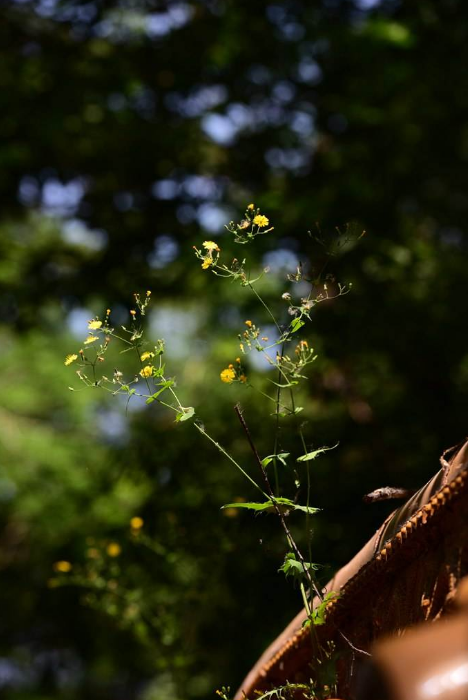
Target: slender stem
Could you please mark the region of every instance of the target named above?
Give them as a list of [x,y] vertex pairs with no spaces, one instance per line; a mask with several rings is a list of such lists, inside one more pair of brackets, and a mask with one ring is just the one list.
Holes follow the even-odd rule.
[[305,588],[303,583],[301,580],[300,585],[300,589],[305,609],[308,617],[310,616],[311,612],[311,611]]
[[248,286],[260,302],[264,307],[271,318],[281,336],[282,331],[275,318],[268,306],[261,297],[250,282],[249,282],[247,286]]
[[221,445],[217,442],[198,424],[195,421],[193,424],[197,430],[216,446],[219,451],[230,460],[243,475],[247,480],[251,482],[260,493],[266,498],[268,498],[267,494],[260,487],[250,476],[234,459]]
[[276,500],[267,475],[246,423],[239,404],[236,404],[234,409],[243,428],[251,448],[261,472],[262,476],[268,496],[271,501],[285,533],[288,543],[294,552],[301,564],[304,572],[309,581],[310,586],[318,597],[323,601],[323,595],[313,579],[302,555],[294,540],[286,522],[283,514]]

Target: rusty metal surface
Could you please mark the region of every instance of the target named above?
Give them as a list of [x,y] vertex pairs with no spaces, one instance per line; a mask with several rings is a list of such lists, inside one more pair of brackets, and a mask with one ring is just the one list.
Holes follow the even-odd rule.
[[301,627],[307,615],[302,610],[264,653],[243,682],[236,696],[236,700],[287,682],[304,682],[314,675],[314,664],[323,646],[332,643],[342,656],[339,668],[339,690],[341,696],[353,698],[353,670],[356,655],[344,640],[343,635],[356,647],[365,650],[382,634],[395,632],[419,621],[438,619],[449,606],[459,579],[468,573],[468,519],[465,512],[468,499],[468,440],[460,447],[452,449],[450,461],[445,452],[441,460],[442,469],[419,491],[384,522],[382,526],[365,546],[326,586],[327,591],[340,591],[340,597],[328,603],[326,623],[312,632]]

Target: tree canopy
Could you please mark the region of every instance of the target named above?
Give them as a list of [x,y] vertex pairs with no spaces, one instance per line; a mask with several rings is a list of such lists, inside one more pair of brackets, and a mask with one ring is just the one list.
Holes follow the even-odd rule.
[[[248,294],[202,270],[191,248],[213,238],[230,257],[243,255],[223,227],[254,201],[274,224],[274,232],[256,242],[251,264],[272,270],[264,291],[275,303],[299,262],[313,274],[335,242],[335,226],[361,241],[329,259],[330,273],[353,287],[349,295],[317,309],[307,336],[319,355],[304,393],[309,447],[339,443],[339,448],[321,457],[312,468],[313,504],[324,511],[314,519],[312,550],[324,580],[363,544],[392,506],[362,504],[362,495],[382,485],[417,487],[437,469],[437,455],[465,436],[468,375],[466,268],[468,196],[464,188],[468,145],[468,97],[465,70],[468,48],[468,8],[462,1],[405,3],[389,0],[258,0],[160,0],[11,0],[2,4],[0,30],[0,323],[2,366],[0,377],[0,477],[1,661],[0,686],[9,700],[52,698],[207,699],[220,684],[235,686],[263,648],[300,607],[300,597],[277,572],[285,549],[275,518],[219,510],[222,505],[252,494],[226,461],[187,424],[176,424],[164,410],[130,405],[94,392],[68,392],[74,373],[62,363],[86,335],[86,321],[110,307],[117,323],[126,323],[133,293],[152,289],[154,310],[147,320],[152,338],[167,338],[169,366],[186,398],[217,438],[249,464],[252,458],[231,407],[240,400],[263,455],[271,452],[271,418],[260,396],[220,383],[218,374],[236,354],[238,326],[259,311]],[[93,586],[56,587],[53,566],[65,561],[94,575]],[[284,428],[283,449],[295,446],[296,433]],[[130,523],[135,516],[145,520],[139,541]],[[303,542],[307,536],[290,516]]]

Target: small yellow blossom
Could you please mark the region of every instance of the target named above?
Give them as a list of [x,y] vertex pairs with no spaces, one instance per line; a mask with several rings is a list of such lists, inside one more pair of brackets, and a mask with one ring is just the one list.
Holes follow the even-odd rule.
[[248,328],[251,328],[252,326],[252,322],[251,320],[247,320],[246,319],[245,324]]
[[136,315],[136,311],[132,309],[131,311],[130,309],[130,312],[131,316],[135,317]]
[[201,266],[204,270],[208,269],[210,266],[214,264],[214,260],[212,258],[208,257],[206,257],[203,262]]
[[244,347],[243,343],[241,343],[240,342],[239,347],[242,352],[244,352]]
[[246,219],[243,219],[239,225],[239,228],[243,230],[249,228],[250,224],[250,221]]
[[139,530],[143,527],[144,523],[143,519],[138,516],[136,516],[131,518],[130,523],[132,529],[135,530]]
[[220,253],[220,249],[216,243],[212,241],[203,241],[203,246],[207,251],[211,252],[215,251]]
[[252,203],[250,203],[247,207],[248,210],[253,210],[254,208],[254,204]]
[[70,572],[72,568],[72,564],[70,562],[63,560],[54,563],[53,567],[56,572],[65,573],[66,573]]
[[262,337],[261,340],[265,342],[269,340],[270,339],[266,336]]
[[253,223],[261,228],[268,226],[269,222],[269,220],[266,216],[262,215],[259,214],[259,215],[254,216]]
[[145,351],[141,356],[141,361],[143,361],[143,362],[149,359],[154,357],[154,353],[153,352]]
[[228,365],[229,370],[230,369],[234,369],[234,365],[232,363]]
[[223,370],[220,374],[220,379],[225,383],[231,383],[235,380],[236,376],[236,374],[234,370],[230,368],[228,368]]
[[237,357],[236,359],[236,363],[241,363],[241,361],[240,357]]
[[111,309],[107,309],[106,312],[106,316],[109,316],[111,312]]
[[68,366],[74,362],[78,357],[76,354],[70,354],[66,356],[64,363],[67,367]]
[[118,557],[121,553],[121,547],[118,543],[114,542],[110,542],[112,543],[109,543],[106,549],[107,553],[110,557]]
[[141,369],[139,373],[143,378],[148,378],[152,376],[154,368],[155,367],[151,365],[147,365]]
[[146,292],[146,296],[149,297],[150,297],[152,292],[150,291],[152,290],[147,290]]
[[89,345],[89,344],[93,343],[99,339],[98,336],[90,335],[89,335],[84,342],[85,345]]
[[102,322],[98,320],[93,320],[88,322],[88,329],[91,330],[96,330],[101,328],[102,324]]

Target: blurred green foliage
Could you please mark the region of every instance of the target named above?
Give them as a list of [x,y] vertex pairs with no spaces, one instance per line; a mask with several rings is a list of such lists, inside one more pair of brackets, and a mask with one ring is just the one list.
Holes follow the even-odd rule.
[[[277,573],[285,551],[274,517],[226,516],[220,506],[250,493],[225,461],[188,425],[179,425],[154,406],[125,413],[125,404],[91,392],[68,392],[72,374],[62,361],[86,336],[86,320],[110,306],[118,322],[126,323],[132,292],[153,289],[155,304],[149,327],[154,338],[166,337],[185,405],[195,405],[213,434],[251,468],[253,462],[231,408],[240,399],[261,453],[271,454],[269,410],[254,396],[221,384],[218,372],[236,356],[236,335],[246,317],[264,323],[247,292],[234,300],[233,287],[201,271],[191,248],[206,238],[218,240],[227,257],[242,254],[227,239],[222,227],[252,200],[270,217],[276,232],[258,241],[256,263],[285,275],[301,261],[312,271],[321,267],[323,255],[314,234],[333,237],[334,226],[368,231],[361,245],[331,260],[329,269],[343,282],[353,282],[353,294],[318,309],[308,338],[319,354],[304,400],[309,446],[340,443],[340,447],[313,464],[313,505],[325,509],[314,522],[313,560],[325,563],[324,580],[365,542],[391,505],[363,506],[361,496],[380,485],[418,486],[436,470],[439,452],[465,437],[468,373],[466,269],[468,197],[465,186],[468,151],[468,94],[465,89],[468,46],[468,9],[463,2],[372,0],[179,1],[11,0],[2,4],[0,30],[0,354],[0,572],[0,690],[8,700],[58,698],[193,699],[209,697],[221,684],[236,686],[266,644],[298,610],[299,597]],[[54,561],[71,561],[75,572],[94,564],[99,587],[51,587]],[[144,519],[144,534],[154,549],[133,538],[128,523],[137,514]],[[285,289],[270,277],[263,291],[274,299]],[[281,447],[287,451],[296,436],[285,430]],[[122,553],[112,558],[105,548],[118,542]],[[99,550],[99,566],[90,562],[89,549]]]

